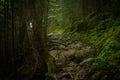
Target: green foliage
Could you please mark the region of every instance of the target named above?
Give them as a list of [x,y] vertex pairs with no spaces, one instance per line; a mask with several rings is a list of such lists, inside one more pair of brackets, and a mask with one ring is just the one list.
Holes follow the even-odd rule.
[[58,27],[61,25],[62,19],[61,6],[59,2],[60,1],[55,0],[51,0],[49,1],[49,5],[48,18],[48,23],[49,27],[52,27],[56,29],[55,26]]
[[64,29],[62,29],[62,27],[57,26],[59,27],[53,26],[49,27],[48,26],[48,31],[46,32],[51,33],[63,34],[64,33]]
[[[79,4],[81,3],[80,0],[74,1],[73,0],[67,1],[65,0],[63,4],[62,2],[62,6],[61,8],[63,12],[63,16],[59,17],[62,18],[63,18],[64,22],[62,22],[65,27],[66,28],[61,27],[61,28],[56,27],[55,23],[50,26],[53,26],[49,29],[51,33],[53,31],[60,33],[71,36],[71,37],[82,41],[85,43],[91,44],[97,48],[99,54],[95,61],[93,65],[93,69],[95,70],[95,73],[92,75],[97,77],[91,80],[107,80],[105,79],[112,80],[120,80],[119,73],[120,75],[120,64],[119,66],[120,60],[119,61],[120,55],[120,13],[119,5],[120,1],[118,0],[114,0],[106,1],[108,0],[100,1],[102,0],[97,0],[91,3],[88,0],[86,7],[82,4],[82,9],[81,6]],[[76,58],[79,62],[81,59],[81,55],[77,55],[73,57]],[[88,7],[91,7],[91,11],[90,12]],[[80,2],[79,3],[78,5],[76,2]],[[88,9],[88,13],[87,15],[87,11]],[[54,5],[55,7],[55,4],[51,4]],[[58,20],[58,17],[54,17],[57,18]],[[93,4],[94,2],[95,4],[95,5]],[[80,9],[79,10],[79,11],[76,10]],[[62,21],[62,19],[60,20]],[[90,6],[91,5],[93,6]]]
[[[117,19],[113,19],[113,17],[110,17],[99,19],[98,20],[99,16],[100,15],[90,15],[93,17],[87,17],[87,24],[88,24],[86,29],[84,31],[81,27],[82,31],[78,30],[79,31],[81,32],[77,32],[77,28],[76,26],[81,25],[85,22],[78,20],[80,21],[75,21],[73,24],[75,25],[66,29],[70,29],[66,31],[69,31],[65,33],[67,33],[67,34],[76,39],[81,40],[86,43],[94,45],[98,50],[99,55],[98,56],[95,61],[93,65],[93,69],[96,71],[93,73],[93,76],[95,76],[93,80],[104,80],[109,79],[114,80],[112,79],[119,80],[120,78],[118,75],[119,73],[120,75],[120,64],[119,66],[120,60],[119,61],[120,55],[120,25],[119,18],[120,20],[119,16]],[[70,32],[70,30],[72,27],[74,28],[72,32]],[[77,55],[76,59],[80,59],[82,58],[78,58],[79,56]],[[101,15],[104,16],[104,14]]]
[[[117,75],[120,74],[120,64],[119,66],[120,60],[119,61],[120,56],[120,46],[116,47],[119,48],[119,50],[114,50],[117,48],[114,49],[113,47],[112,49],[110,45],[114,45],[112,43],[110,44],[105,46],[98,57],[97,58],[93,65],[93,67],[96,72],[95,71],[94,76],[98,70],[100,72],[99,76],[102,75],[107,75],[108,80],[109,79],[112,78],[112,80],[115,79],[116,80],[120,79],[120,77]],[[102,79],[104,76],[102,76],[98,78],[102,78],[101,79],[102,80]],[[104,78],[103,80],[106,80]]]
[[[94,27],[97,29],[93,29],[92,35],[90,34],[91,39],[90,42],[94,44],[94,45],[98,47],[98,51],[99,55],[93,65],[93,67],[95,70],[95,71],[99,71],[100,72],[99,75],[100,76],[99,79],[101,80],[110,79],[112,75],[112,80],[114,76],[114,79],[117,79],[117,78],[120,79],[120,77],[115,78],[117,77],[115,76],[118,75],[120,71],[119,72],[119,67],[120,67],[118,63],[120,62],[119,57],[120,59],[120,41],[117,40],[117,37],[119,37],[118,35],[120,32],[120,26],[118,26],[118,20],[120,19],[115,19],[117,20],[109,20],[106,26],[107,26],[106,29],[104,29],[106,31],[101,32],[101,31],[103,30],[101,29],[99,29],[103,26],[101,25],[106,25],[104,23],[106,22],[104,21],[100,21],[101,23],[97,25],[99,26]],[[110,21],[111,22],[113,23],[114,21],[114,24],[110,26],[109,27],[108,25],[110,25]],[[105,76],[103,75],[107,75],[108,76],[104,79]],[[97,73],[95,72],[94,76]],[[100,32],[102,33],[97,33]],[[110,73],[112,74],[109,74]]]

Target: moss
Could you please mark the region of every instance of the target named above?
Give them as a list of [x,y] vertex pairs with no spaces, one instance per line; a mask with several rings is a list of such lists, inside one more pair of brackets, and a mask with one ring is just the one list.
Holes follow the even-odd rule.
[[[73,38],[83,41],[85,43],[90,44],[96,47],[97,47],[99,55],[97,57],[94,63],[93,64],[93,68],[95,71],[95,73],[93,73],[93,75],[96,74],[96,72],[99,72],[98,77],[99,75],[99,80],[113,79],[113,78],[117,80],[120,79],[119,75],[116,79],[116,76],[120,73],[120,69],[119,69],[120,67],[118,63],[120,62],[119,58],[120,58],[120,28],[120,21],[119,23],[120,18],[118,17],[117,19],[113,19],[112,16],[108,17],[104,17],[104,13],[103,15],[99,14],[101,15],[94,15],[96,14],[92,15],[92,17],[89,16],[87,19],[87,26],[86,30],[81,30],[77,31],[77,27],[75,26],[81,25],[83,25],[81,24],[85,22],[79,21],[74,22],[74,26],[71,26],[74,28],[72,32],[68,32],[71,30],[67,30],[67,32],[65,32],[70,34],[67,34]],[[81,59],[82,58],[78,55],[76,55],[76,60],[80,61]],[[103,16],[103,18],[99,18],[102,16]],[[113,76],[112,79],[111,76]],[[70,29],[72,28],[67,28]],[[105,15],[107,15],[106,13]]]
[[[93,65],[93,68],[100,74],[98,74],[100,79],[98,80],[103,80],[108,79],[108,80],[112,77],[111,76],[115,77],[117,76],[120,71],[119,69],[120,67],[118,63],[119,62],[120,54],[120,18],[112,18],[115,17],[108,12],[104,13],[94,12],[90,14],[86,17],[86,21],[82,20],[83,19],[78,19],[72,23],[68,23],[70,24],[66,27],[65,28],[61,28],[62,32],[61,30],[60,33],[71,36],[71,37],[75,39],[80,40],[84,43],[86,43],[96,47],[98,51],[99,54],[96,59]],[[81,60],[83,56],[79,54],[74,55],[74,57],[78,62],[81,61]],[[115,79],[119,80],[120,78],[118,78],[120,77],[115,78]],[[59,30],[56,31],[59,32]],[[118,70],[118,73],[117,72]]]

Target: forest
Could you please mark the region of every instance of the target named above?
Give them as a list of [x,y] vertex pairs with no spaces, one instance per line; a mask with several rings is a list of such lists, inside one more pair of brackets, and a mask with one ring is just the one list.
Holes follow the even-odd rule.
[[120,0],[0,0],[0,58],[0,80],[120,80],[120,7],[119,9]]

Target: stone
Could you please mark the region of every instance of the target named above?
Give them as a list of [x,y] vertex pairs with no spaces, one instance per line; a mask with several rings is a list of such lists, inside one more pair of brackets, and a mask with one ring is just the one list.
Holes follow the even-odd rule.
[[86,63],[88,63],[94,60],[94,58],[89,58],[87,59],[86,59],[80,63],[81,66],[85,64]]

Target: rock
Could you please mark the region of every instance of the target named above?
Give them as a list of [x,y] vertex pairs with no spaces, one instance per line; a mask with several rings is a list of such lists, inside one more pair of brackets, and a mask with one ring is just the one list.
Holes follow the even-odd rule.
[[83,60],[90,57],[90,54],[87,52],[83,50],[76,50],[73,52],[74,53],[70,55],[70,60],[74,61],[75,62],[79,63]]
[[71,61],[68,65],[68,66],[75,67],[77,64],[75,62]]
[[50,37],[54,35],[54,33],[50,33],[46,36]]
[[69,72],[73,70],[75,68],[71,67],[67,67],[63,68],[63,71],[65,71]]
[[63,73],[63,74],[58,76],[59,79],[62,80],[69,80],[73,78],[74,77],[70,74],[72,73],[67,72],[69,73]]
[[58,59],[58,51],[57,50],[53,50],[49,52],[51,56],[52,56],[56,59]]
[[48,44],[50,52],[49,52],[51,56],[53,56],[55,58],[55,62],[57,67],[55,68],[57,69],[55,73],[53,74],[56,75],[56,80],[89,80],[87,79],[86,78],[89,73],[90,73],[91,69],[91,65],[94,60],[94,57],[96,56],[92,56],[96,53],[94,48],[92,48],[92,47],[85,44],[84,44],[78,40],[74,40],[67,36],[59,35],[61,34],[50,33],[49,35],[48,33],[49,40]]
[[60,44],[59,49],[66,50],[67,50],[66,46],[62,45],[61,46]]
[[94,58],[89,58],[87,59],[86,59],[80,63],[80,66],[85,65],[83,64],[88,63],[94,60]]
[[74,43],[73,45],[73,43],[69,45],[72,50],[73,48],[76,49],[81,49],[82,47],[82,43],[80,42],[76,43]]

